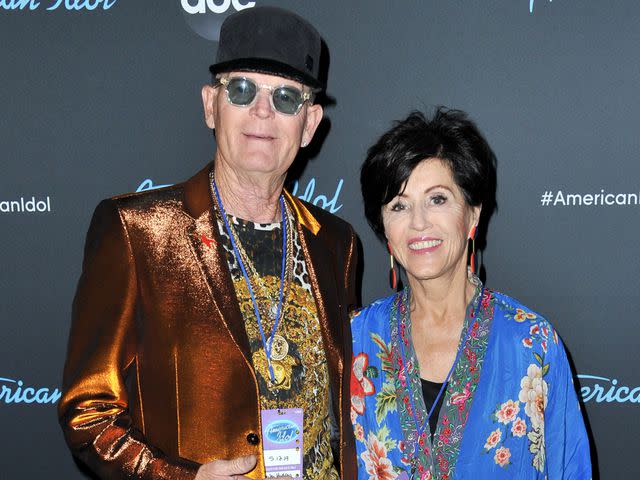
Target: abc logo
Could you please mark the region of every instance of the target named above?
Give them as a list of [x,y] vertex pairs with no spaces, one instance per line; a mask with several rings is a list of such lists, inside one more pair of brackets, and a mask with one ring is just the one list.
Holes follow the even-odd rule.
[[220,4],[218,5],[215,0],[197,0],[194,5],[193,0],[181,0],[182,7],[187,13],[191,14],[206,13],[208,11],[218,14],[227,12],[232,6],[237,11],[244,9],[253,7],[256,3],[252,1],[244,3],[240,0],[222,0]]
[[254,7],[257,2],[246,0],[180,0],[181,5],[185,19],[190,28],[199,35],[209,40],[215,41],[219,41],[220,28],[225,18],[236,11]]

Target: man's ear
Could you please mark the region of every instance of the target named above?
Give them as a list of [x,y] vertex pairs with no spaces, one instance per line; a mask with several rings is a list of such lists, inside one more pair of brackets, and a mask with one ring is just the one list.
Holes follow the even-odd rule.
[[308,145],[311,141],[319,124],[322,119],[323,115],[323,109],[321,105],[317,104],[314,104],[307,107],[305,123],[302,134],[301,145],[304,146]]
[[212,85],[204,85],[202,88],[202,97],[204,113],[205,122],[208,127],[215,130],[215,121],[217,105],[217,97],[219,89]]

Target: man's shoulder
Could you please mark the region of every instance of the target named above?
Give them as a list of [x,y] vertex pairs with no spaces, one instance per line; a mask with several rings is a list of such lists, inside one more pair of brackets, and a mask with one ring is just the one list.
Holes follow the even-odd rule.
[[353,231],[353,228],[350,223],[336,215],[325,210],[309,202],[296,198],[296,201],[301,203],[319,223],[321,227],[320,232],[325,228],[325,233],[336,234],[340,236],[350,236]]
[[137,192],[126,193],[111,197],[102,202],[113,204],[121,213],[148,211],[150,212],[168,209],[182,208],[184,190],[182,182],[171,186]]
[[175,185],[147,191],[126,193],[104,199],[95,208],[92,219],[92,224],[100,225],[104,229],[107,225],[123,223],[131,231],[141,229],[149,232],[149,225],[154,225],[154,230],[167,232],[176,227],[176,220],[180,218],[188,219],[184,205],[183,184]]

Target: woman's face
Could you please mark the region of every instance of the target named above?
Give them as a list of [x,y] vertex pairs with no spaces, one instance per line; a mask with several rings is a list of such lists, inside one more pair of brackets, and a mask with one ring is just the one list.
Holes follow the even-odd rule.
[[391,246],[395,258],[405,269],[410,278],[421,281],[451,276],[460,271],[466,273],[467,242],[471,231],[478,221],[481,207],[471,207],[466,202],[462,191],[455,182],[450,168],[439,159],[426,159],[416,166],[407,180],[405,188],[387,204],[383,206],[382,216],[385,234]]

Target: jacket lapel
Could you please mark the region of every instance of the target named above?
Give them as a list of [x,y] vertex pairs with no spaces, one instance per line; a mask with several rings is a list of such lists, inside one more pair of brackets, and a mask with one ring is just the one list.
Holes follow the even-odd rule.
[[331,373],[332,387],[336,392],[340,391],[344,352],[342,342],[342,326],[340,321],[339,300],[336,282],[336,272],[331,268],[327,268],[327,264],[332,265],[336,262],[329,261],[336,256],[319,235],[320,225],[311,215],[301,203],[287,195],[287,199],[291,202],[298,215],[298,230],[301,243],[308,269],[312,290],[316,304],[328,363]]
[[212,318],[221,318],[234,341],[247,360],[251,365],[251,356],[249,343],[235,291],[232,282],[225,253],[217,227],[217,222],[214,215],[210,189],[209,176],[211,165],[209,165],[185,183],[185,205],[193,220],[185,231],[192,251],[208,287],[208,292],[213,302]]

